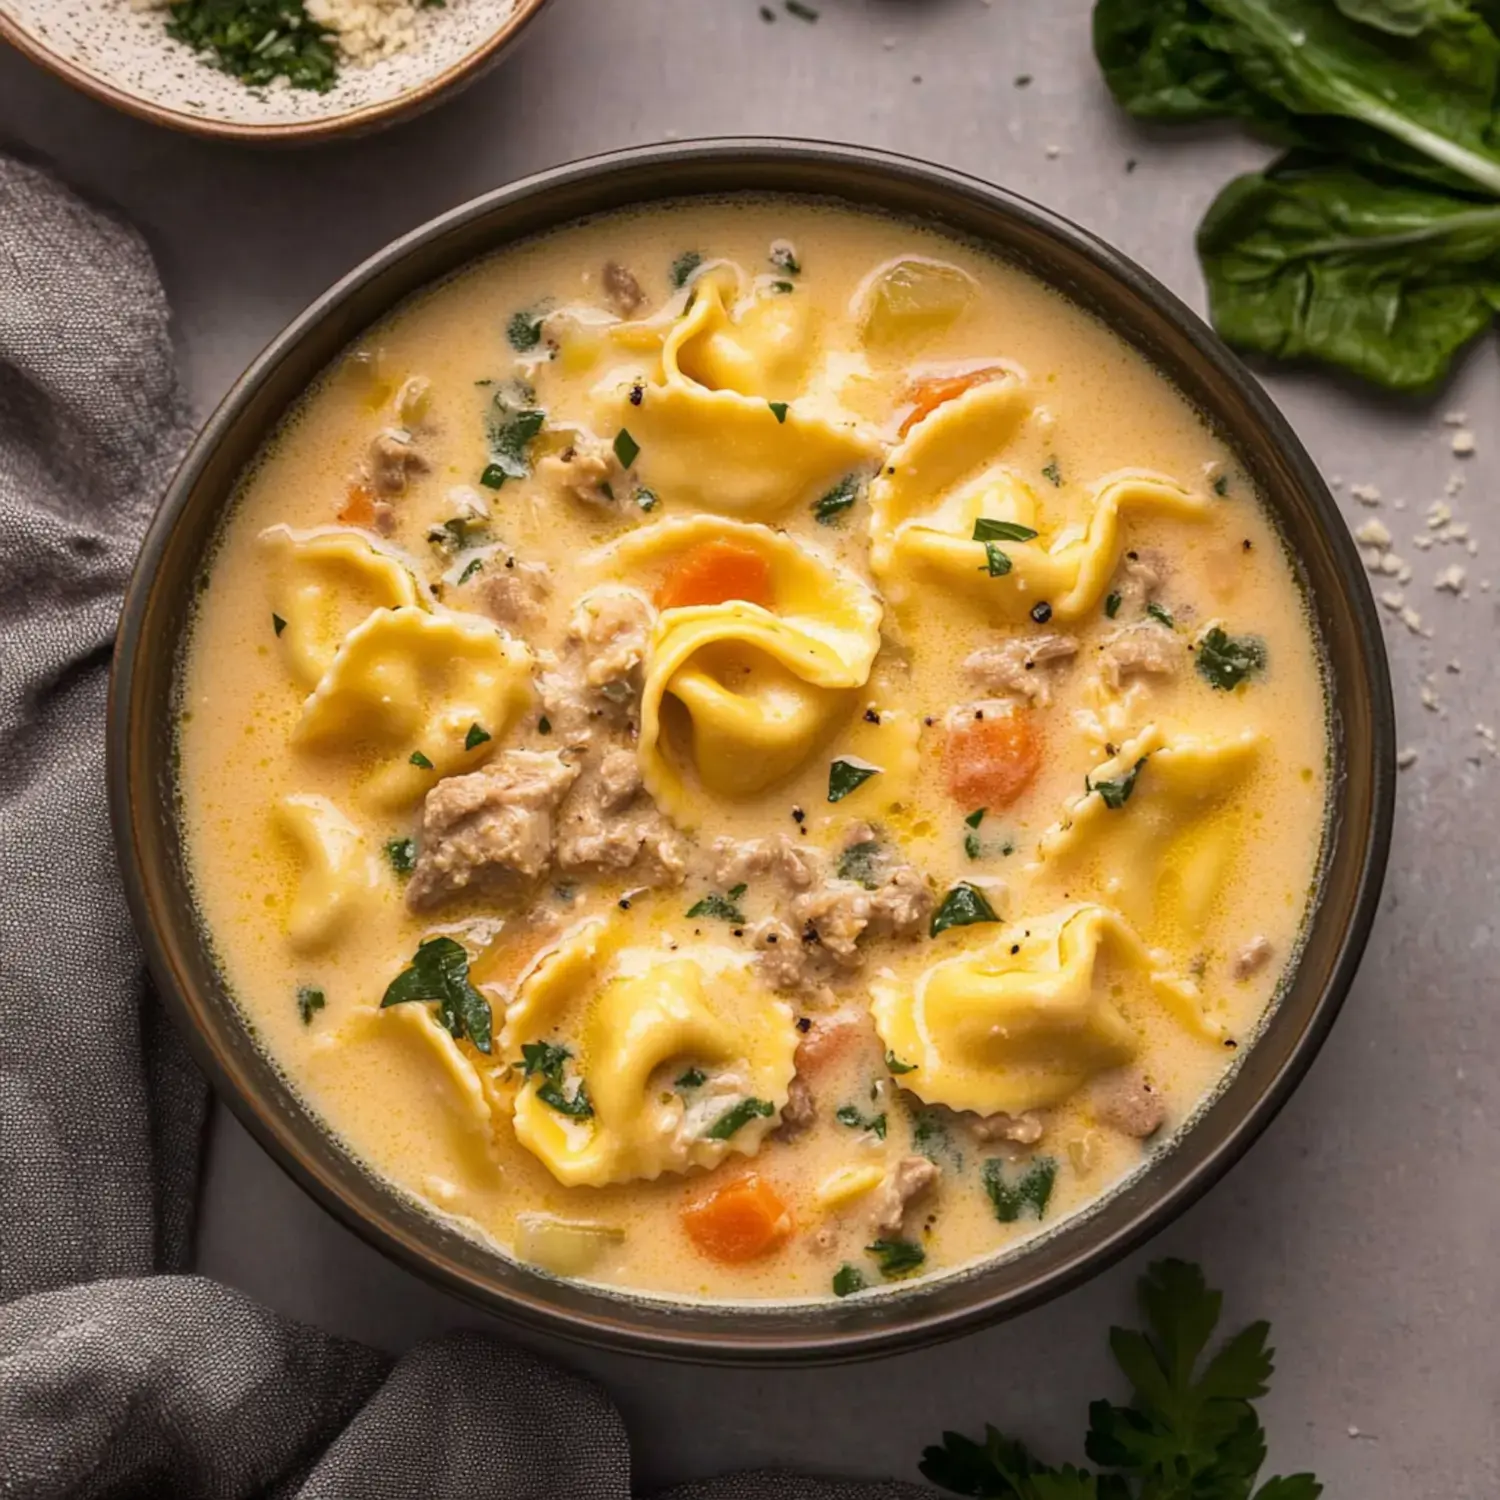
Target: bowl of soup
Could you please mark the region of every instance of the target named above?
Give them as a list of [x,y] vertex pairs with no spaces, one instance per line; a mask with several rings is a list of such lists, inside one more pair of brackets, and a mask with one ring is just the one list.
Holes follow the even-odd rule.
[[1126,1251],[1203,1191],[1244,1150],[1301,1077],[1345,996],[1373,913],[1389,841],[1394,748],[1388,677],[1369,592],[1345,527],[1309,458],[1256,383],[1198,320],[1134,265],[1056,216],[984,183],[904,159],[850,148],[741,141],[634,150],[550,171],[470,203],[396,243],[343,280],[270,346],[207,425],[156,516],[125,606],[113,685],[110,785],[124,873],[151,967],[224,1098],[289,1171],[349,1225],[415,1270],[511,1319],[588,1341],[699,1359],[843,1358],[938,1338],[1035,1304]]

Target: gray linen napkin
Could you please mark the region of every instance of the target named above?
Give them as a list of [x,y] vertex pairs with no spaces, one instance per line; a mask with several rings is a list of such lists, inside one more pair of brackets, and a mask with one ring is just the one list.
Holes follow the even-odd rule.
[[[134,231],[73,197],[36,169],[0,156],[0,1495],[56,1500],[90,1497],[421,1497],[425,1500],[629,1500],[629,1446],[618,1414],[597,1388],[488,1337],[460,1333],[417,1347],[399,1361],[273,1314],[225,1286],[178,1273],[187,1264],[206,1089],[147,985],[116,876],[104,805],[103,726],[108,660],[121,592],[148,515],[189,437],[188,414],[175,376],[167,307],[148,251]],[[675,1500],[900,1500],[924,1493],[900,1484],[841,1485],[786,1475],[742,1475],[674,1491]]]

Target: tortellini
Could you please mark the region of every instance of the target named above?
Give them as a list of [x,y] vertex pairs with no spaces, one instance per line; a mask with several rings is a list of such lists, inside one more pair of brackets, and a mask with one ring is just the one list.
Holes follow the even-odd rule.
[[478,618],[431,614],[415,606],[377,612],[346,636],[331,666],[305,704],[293,734],[293,744],[308,752],[344,755],[373,766],[361,792],[374,807],[399,808],[417,800],[442,776],[473,767],[492,750],[531,697],[529,650]]
[[608,399],[610,420],[628,428],[640,451],[634,465],[644,484],[671,502],[750,519],[770,519],[795,504],[811,502],[852,471],[873,467],[880,449],[874,432],[851,418],[812,400],[804,389],[811,336],[799,298],[760,296],[732,315],[724,300],[733,279],[715,271],[702,274],[694,284],[690,305],[671,327],[662,347],[663,380],[646,385],[637,405],[613,390]]
[[1191,952],[1200,942],[1232,863],[1242,833],[1240,796],[1264,748],[1262,737],[1251,730],[1234,737],[1167,736],[1153,724],[1125,743],[1116,756],[1089,773],[1091,787],[1038,842],[1041,873],[1065,884],[1076,878],[1081,863],[1096,864],[1095,888],[1152,939],[1177,951]]
[[509,1059],[531,1057],[530,1069],[514,1101],[515,1136],[563,1185],[604,1185],[715,1166],[731,1153],[752,1155],[777,1124],[793,1075],[797,1034],[791,1009],[761,984],[747,955],[718,945],[683,946],[675,951],[624,947],[629,925],[592,920],[573,930],[522,982],[508,1011],[500,1046]]
[[297,953],[315,953],[331,947],[361,919],[378,881],[378,867],[363,833],[325,796],[300,792],[282,798],[274,810],[275,825],[295,848],[297,875],[287,922],[287,942]]
[[683,826],[693,826],[700,814],[683,778],[683,760],[691,761],[703,786],[720,796],[745,797],[774,784],[800,766],[850,714],[879,647],[882,607],[864,583],[807,545],[762,527],[707,516],[644,528],[607,550],[597,561],[618,576],[638,579],[656,568],[664,574],[705,544],[727,543],[762,560],[770,594],[767,605],[739,600],[662,609],[654,625],[647,652],[639,743],[643,779],[658,803]]
[[[1195,985],[1170,973],[1165,956],[1150,950],[1119,914],[1104,906],[1084,903],[1004,931],[991,942],[930,966],[911,984],[881,978],[874,983],[872,1009],[878,1031],[891,1054],[913,1070],[900,1076],[901,1085],[927,1102],[962,1111],[1015,1114],[1061,1104],[1098,1073],[1130,1061],[1140,1049],[1140,1037],[1111,997],[1122,972],[1201,1036],[1213,1035],[1213,1026],[1203,1018]],[[1104,956],[1115,960],[1112,974],[1102,973]]]
[[302,532],[277,524],[261,534],[260,543],[267,560],[266,577],[273,616],[282,621],[277,640],[293,679],[305,690],[311,690],[329,668],[344,637],[376,610],[418,605],[423,601],[412,573],[397,558],[378,549],[366,536],[354,530],[333,528]]
[[[892,599],[906,599],[920,576],[936,577],[946,588],[959,590],[996,622],[1025,623],[1036,603],[1047,602],[1054,621],[1066,624],[1096,612],[1120,559],[1122,513],[1149,510],[1190,521],[1208,514],[1209,501],[1160,476],[1126,474],[1106,480],[1096,491],[1084,529],[1065,527],[1049,538],[1041,535],[1036,497],[1028,485],[995,461],[1031,408],[1020,382],[1006,375],[979,385],[935,410],[896,448],[871,488],[871,565]],[[1002,522],[1032,534],[1028,539],[976,539],[976,522]]]

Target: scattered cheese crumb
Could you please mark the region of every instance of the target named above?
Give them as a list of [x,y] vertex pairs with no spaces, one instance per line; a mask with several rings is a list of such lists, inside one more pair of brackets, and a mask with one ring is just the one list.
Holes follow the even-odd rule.
[[1431,633],[1425,631],[1421,617],[1418,611],[1410,607],[1403,607],[1400,613],[1401,621],[1412,634],[1421,635]]
[[1056,145],[1048,145],[1045,149],[1045,155],[1049,160],[1058,158],[1061,154],[1062,148]]
[[1452,518],[1452,508],[1442,501],[1434,501],[1429,507],[1426,513],[1427,527],[1435,529],[1446,525]]
[[1398,589],[1388,589],[1381,593],[1380,600],[1386,607],[1394,612],[1398,612],[1402,610],[1405,604],[1405,598],[1403,592]]
[[1413,575],[1413,571],[1410,565],[1401,560],[1396,574],[1397,582],[1404,586],[1405,584],[1409,583]]
[[1450,660],[1446,665],[1446,669],[1450,674],[1459,675],[1462,670],[1461,663],[1456,660]]
[[1362,484],[1356,484],[1351,487],[1350,493],[1359,503],[1374,507],[1380,505],[1381,493],[1377,486]]
[[1445,492],[1450,498],[1455,497],[1465,486],[1465,477],[1461,474],[1456,472],[1450,475],[1445,485]]
[[1444,425],[1450,427],[1465,427],[1468,423],[1468,415],[1466,411],[1454,409],[1445,413],[1442,419]]
[[1397,555],[1391,552],[1384,552],[1381,558],[1380,572],[1390,576],[1398,575],[1404,563]]
[[1391,546],[1392,536],[1388,528],[1378,518],[1370,518],[1359,526],[1355,532],[1356,539],[1362,543],[1378,548],[1385,548]]
[[[1398,769],[1404,770],[1409,768],[1418,760],[1418,751],[1413,748],[1403,748],[1398,753],[1396,760]],[[1350,1427],[1350,1436],[1358,1436],[1358,1429]]]
[[1476,450],[1476,441],[1475,434],[1467,428],[1460,428],[1453,433],[1451,444],[1451,450],[1455,456],[1466,457],[1473,455]]
[[1421,689],[1421,701],[1424,708],[1435,713],[1440,710],[1440,700],[1435,690],[1432,686],[1424,684]]
[[1458,595],[1462,594],[1466,578],[1466,571],[1461,565],[1453,564],[1442,570],[1434,580],[1434,588],[1439,591],[1443,591]]
[[1434,544],[1433,537],[1425,533],[1415,535],[1412,539],[1415,546],[1420,550],[1429,550]]

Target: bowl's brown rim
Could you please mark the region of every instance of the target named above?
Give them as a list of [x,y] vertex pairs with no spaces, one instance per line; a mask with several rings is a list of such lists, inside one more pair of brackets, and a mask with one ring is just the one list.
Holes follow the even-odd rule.
[[137,118],[187,134],[242,143],[277,144],[309,143],[370,132],[433,107],[445,93],[475,80],[498,60],[549,0],[517,0],[511,14],[496,31],[445,70],[403,94],[336,115],[306,122],[259,124],[204,117],[174,109],[121,88],[104,77],[59,54],[0,8],[0,39],[7,42],[28,59],[85,94]]
[[[965,174],[873,148],[746,137],[631,148],[553,168],[474,199],[393,242],[341,280],[276,337],[225,397],[188,453],[151,524],[124,602],[111,680],[108,737],[111,816],[127,895],[150,969],[184,1029],[195,1055],[236,1115],[287,1172],[348,1227],[395,1260],[490,1312],[532,1330],[627,1352],[709,1363],[834,1363],[930,1344],[1027,1310],[1077,1285],[1137,1247],[1198,1199],[1239,1159],[1284,1105],[1320,1050],[1354,979],[1376,911],[1391,840],[1395,782],[1395,717],[1381,625],[1356,548],[1330,492],[1299,440],[1253,376],[1194,313],[1134,263],[1078,226],[1016,194]],[[915,1307],[900,1321],[784,1333],[755,1332],[757,1307],[717,1317],[712,1331],[638,1326],[626,1301],[603,1297],[588,1311],[560,1307],[545,1295],[500,1288],[398,1224],[385,1188],[379,1221],[360,1206],[286,1124],[246,1086],[195,1015],[201,999],[180,986],[146,889],[133,796],[129,710],[145,641],[142,627],[157,566],[214,448],[280,361],[361,287],[429,244],[515,202],[619,172],[669,173],[674,165],[745,169],[848,168],[885,175],[1009,216],[1080,253],[1184,337],[1252,414],[1240,432],[1258,428],[1310,502],[1341,586],[1340,599],[1352,622],[1362,699],[1369,707],[1369,743],[1354,747],[1369,776],[1369,812],[1350,897],[1323,989],[1311,1006],[1305,1025],[1254,1101],[1197,1160],[1111,1232],[1022,1285],[934,1312]],[[703,1311],[686,1306],[684,1324]]]

